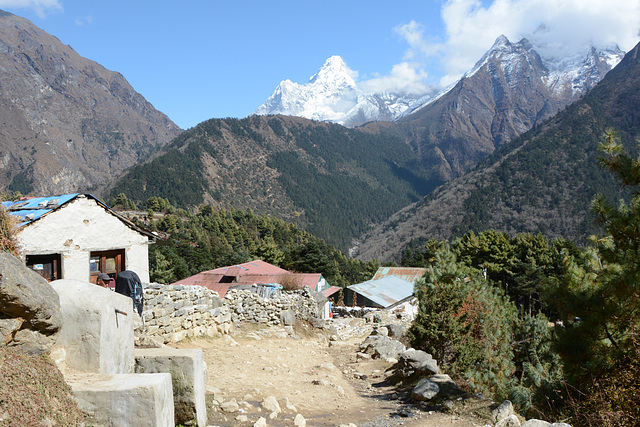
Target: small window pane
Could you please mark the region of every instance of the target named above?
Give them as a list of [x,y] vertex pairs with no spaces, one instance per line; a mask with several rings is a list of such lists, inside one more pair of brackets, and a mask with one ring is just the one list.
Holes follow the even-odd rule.
[[90,272],[92,273],[96,273],[100,271],[99,264],[100,258],[98,257],[91,257],[90,260]]
[[115,257],[108,257],[107,259],[106,257],[105,267],[105,271],[111,272],[112,271],[116,271],[116,261]]

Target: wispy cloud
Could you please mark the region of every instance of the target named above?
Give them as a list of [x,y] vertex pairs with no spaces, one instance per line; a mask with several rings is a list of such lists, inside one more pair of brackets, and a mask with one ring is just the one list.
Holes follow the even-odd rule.
[[75,22],[76,26],[83,27],[83,26],[92,24],[94,20],[93,16],[80,16],[75,19]]
[[478,0],[448,0],[442,5],[441,14],[445,35],[439,38],[431,33],[417,19],[393,29],[407,44],[401,63],[395,66],[389,76],[378,76],[374,79],[361,83],[363,87],[380,87],[398,85],[396,78],[409,77],[408,85],[417,89],[422,85],[426,87],[427,70],[431,71],[430,78],[434,78],[434,70],[438,71],[439,83],[442,87],[454,82],[466,71],[470,69],[492,45],[496,38],[503,34],[515,43],[524,37],[532,41],[541,55],[548,57],[561,57],[577,53],[590,44],[601,47],[617,43],[624,51],[631,50],[640,40],[640,1],[615,0],[494,0],[486,5]]
[[48,13],[53,12],[58,12],[63,10],[62,3],[58,0],[0,0],[0,8],[9,8],[32,9],[38,16],[43,17]]

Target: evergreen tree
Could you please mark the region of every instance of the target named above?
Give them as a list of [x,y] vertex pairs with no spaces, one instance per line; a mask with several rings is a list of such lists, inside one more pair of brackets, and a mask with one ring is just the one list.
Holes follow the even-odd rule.
[[436,252],[434,261],[421,280],[417,282],[415,292],[419,302],[419,311],[408,333],[412,346],[430,353],[449,371],[465,378],[474,389],[492,394],[496,399],[506,397],[515,368],[512,349],[513,332],[517,317],[515,306],[510,302],[501,289],[484,279],[482,272],[457,261],[455,255],[448,247]]

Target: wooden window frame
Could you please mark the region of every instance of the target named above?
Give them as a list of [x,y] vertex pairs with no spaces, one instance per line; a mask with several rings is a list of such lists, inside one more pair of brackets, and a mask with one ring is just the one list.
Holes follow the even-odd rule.
[[[34,254],[25,256],[25,265],[39,274],[49,282],[55,280],[62,279],[62,275],[61,254]],[[51,278],[46,273],[46,269],[36,269],[35,267],[39,265],[43,265],[46,264],[51,264]]]
[[[125,249],[115,249],[117,250],[97,251],[90,251],[90,263],[89,267],[90,271],[90,282],[96,284],[98,273],[105,273],[115,279],[120,272],[126,270]],[[115,269],[109,270],[106,269],[106,262],[107,258],[115,258]],[[97,271],[92,271],[91,261],[96,258],[98,259],[98,267]]]

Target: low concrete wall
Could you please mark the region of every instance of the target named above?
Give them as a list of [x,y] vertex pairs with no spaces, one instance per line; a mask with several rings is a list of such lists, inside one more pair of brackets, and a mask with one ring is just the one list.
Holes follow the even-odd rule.
[[175,427],[174,416],[174,408],[171,383],[171,377],[169,373],[157,373],[153,374],[121,374],[115,375],[85,374],[81,376],[64,377],[71,387],[81,409],[90,416],[89,424],[99,426],[171,427]]
[[80,371],[110,374],[128,374],[133,372],[134,359],[133,354],[134,340],[133,327],[134,315],[130,298],[87,282],[62,279],[50,283],[59,296],[63,320],[63,325],[55,346],[65,348],[67,354],[65,363],[69,368]]
[[206,367],[204,362],[202,349],[176,349],[165,347],[166,348],[136,349],[135,354],[136,363],[135,368],[135,373],[170,373],[172,378],[175,418],[175,425],[196,425],[200,427],[206,427],[207,422],[205,398],[206,384]]

